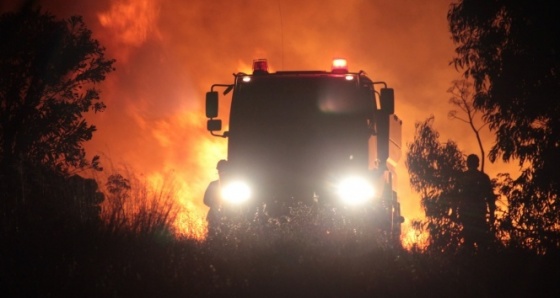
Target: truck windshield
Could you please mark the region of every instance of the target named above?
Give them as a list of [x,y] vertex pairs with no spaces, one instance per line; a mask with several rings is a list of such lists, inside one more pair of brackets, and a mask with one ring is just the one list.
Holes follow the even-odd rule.
[[233,95],[230,118],[228,149],[228,159],[241,170],[254,177],[292,184],[304,184],[308,181],[329,178],[317,176],[333,175],[354,166],[367,168],[368,141],[369,137],[368,118],[373,109],[373,100],[364,93],[355,80],[348,81],[344,77],[322,76],[272,76],[256,76],[249,82],[239,84]]

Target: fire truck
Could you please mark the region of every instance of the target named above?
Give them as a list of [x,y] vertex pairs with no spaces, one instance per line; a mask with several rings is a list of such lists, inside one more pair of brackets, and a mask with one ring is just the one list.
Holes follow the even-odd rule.
[[[396,239],[400,238],[402,218],[396,188],[396,167],[401,155],[401,138],[402,122],[395,114],[394,90],[384,82],[371,80],[363,71],[349,72],[346,59],[333,59],[330,71],[321,70],[283,71],[270,72],[267,59],[254,59],[252,73],[233,73],[233,84],[214,84],[206,95],[207,128],[213,136],[227,138],[227,153],[228,167],[227,176],[221,184],[222,207],[251,213],[260,206],[265,206],[272,216],[281,216],[297,204],[316,204],[333,209],[348,211],[347,216],[353,216],[350,210],[371,210],[367,216],[375,217],[379,227]],[[232,91],[229,114],[229,122],[226,127],[218,117],[220,99],[218,89],[225,95]]]

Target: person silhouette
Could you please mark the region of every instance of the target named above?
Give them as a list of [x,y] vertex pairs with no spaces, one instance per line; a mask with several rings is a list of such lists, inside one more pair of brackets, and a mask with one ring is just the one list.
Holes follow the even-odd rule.
[[226,171],[227,165],[227,161],[222,159],[223,160],[218,161],[216,168],[217,169],[219,178],[216,180],[210,182],[204,194],[203,203],[210,208],[209,209],[206,218],[208,226],[208,236],[214,236],[218,233],[222,218],[221,211],[221,193],[220,183]]
[[[463,171],[459,181],[459,200],[457,213],[459,222],[462,226],[462,237],[464,241],[465,248],[471,250],[478,248],[478,250],[489,248],[493,238],[491,232],[491,226],[493,225],[496,197],[494,193],[491,181],[488,175],[478,170],[479,164],[479,160],[478,156],[474,154],[470,154],[467,158],[467,170]],[[489,213],[489,222],[485,219]]]

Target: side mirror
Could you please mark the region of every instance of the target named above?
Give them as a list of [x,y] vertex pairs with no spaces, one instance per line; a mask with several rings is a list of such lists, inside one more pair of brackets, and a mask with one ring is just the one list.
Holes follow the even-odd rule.
[[207,121],[207,130],[212,132],[216,131],[220,131],[222,128],[222,121],[218,119],[212,119]]
[[380,99],[381,111],[382,111],[387,114],[394,114],[395,110],[394,89],[390,88],[382,88],[380,91]]
[[[211,91],[206,93],[206,117],[209,118],[214,118],[218,116],[218,92],[214,91]],[[221,122],[220,125],[221,127]]]

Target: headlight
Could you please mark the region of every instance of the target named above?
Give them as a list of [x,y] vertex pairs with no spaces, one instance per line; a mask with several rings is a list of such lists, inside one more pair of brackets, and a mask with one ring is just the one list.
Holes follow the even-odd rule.
[[221,193],[223,199],[228,202],[236,204],[240,204],[246,201],[250,198],[251,194],[251,189],[246,183],[238,181],[230,182],[222,186]]
[[374,189],[372,185],[365,179],[361,177],[351,177],[344,180],[338,185],[337,192],[342,201],[346,203],[354,205],[362,203],[374,197]]

